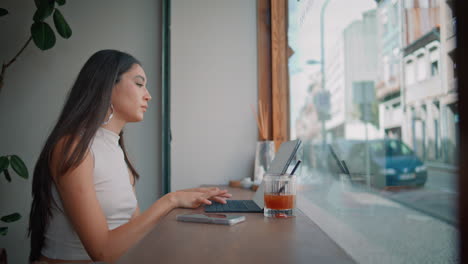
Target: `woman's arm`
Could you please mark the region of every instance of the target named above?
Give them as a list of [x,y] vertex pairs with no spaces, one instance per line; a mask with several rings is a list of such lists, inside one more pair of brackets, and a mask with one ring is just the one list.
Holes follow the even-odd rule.
[[[138,216],[140,215],[140,209],[138,203],[137,206],[134,212],[131,217],[131,219],[133,219]],[[133,185],[133,190],[135,194],[136,197],[136,193],[135,188]]]
[[[149,232],[158,221],[171,210],[176,207],[184,207],[195,208],[203,204],[211,204],[208,198],[225,194],[227,191],[215,190],[206,193],[198,192],[180,192],[170,193],[164,196],[153,204],[150,208],[143,213],[133,218],[127,223],[113,230],[108,229],[106,218],[98,201],[94,187],[93,174],[93,160],[92,155],[89,151],[81,164],[64,175],[55,178],[65,211],[88,253],[93,260],[112,262],[116,260],[121,256],[133,245]],[[58,150],[53,153],[60,153]]]
[[[130,180],[135,197],[136,197],[136,180],[132,173],[130,169],[128,167],[128,169]],[[138,204],[137,202],[137,207],[131,217],[131,219],[132,219],[140,215],[140,209]]]

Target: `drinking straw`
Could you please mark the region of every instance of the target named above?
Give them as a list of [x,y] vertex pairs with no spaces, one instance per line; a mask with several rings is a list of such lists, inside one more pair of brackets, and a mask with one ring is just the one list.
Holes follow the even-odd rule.
[[341,162],[343,167],[345,170],[347,175],[350,175],[350,172],[346,164],[345,160],[342,160]]
[[347,174],[346,170],[343,165],[338,158],[338,157],[330,144],[328,144],[329,148],[330,151],[338,166],[340,170],[343,174]]
[[[301,162],[301,160],[298,160],[290,174],[290,176],[294,175],[294,173],[297,169],[299,165]],[[279,194],[284,191],[285,188],[288,182],[287,182],[279,189],[278,194]]]
[[301,159],[300,161],[299,159],[291,172],[291,175],[294,175],[294,173],[300,164],[301,163]]

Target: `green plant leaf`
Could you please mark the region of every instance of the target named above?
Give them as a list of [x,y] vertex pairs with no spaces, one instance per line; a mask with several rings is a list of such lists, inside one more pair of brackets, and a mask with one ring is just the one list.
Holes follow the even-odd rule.
[[53,6],[55,2],[55,0],[34,0],[36,8],[38,8],[42,5],[40,4],[49,4]]
[[1,156],[0,159],[0,171],[4,171],[3,170],[8,168],[10,162],[9,161],[8,156]]
[[10,182],[11,182],[11,176],[8,170],[9,169],[4,169],[3,172],[7,181]]
[[0,227],[0,234],[1,236],[5,236],[8,232],[8,227]]
[[12,168],[19,176],[23,178],[28,179],[28,170],[25,164],[22,159],[18,156],[16,155],[12,155],[10,158],[10,163]]
[[4,9],[5,8],[0,8],[0,17],[7,15],[9,13],[8,10]]
[[9,223],[17,221],[20,219],[21,219],[21,215],[18,213],[12,213],[14,214],[7,215],[2,217],[0,220],[6,223]]
[[65,0],[55,0],[59,6],[63,6],[66,2]]
[[32,24],[31,28],[31,32],[33,39],[34,42],[38,48],[42,50],[46,50],[52,48],[55,44],[56,40],[55,35],[52,29],[47,23],[43,22],[36,22]]
[[36,22],[40,22],[42,21],[51,15],[54,9],[54,2],[45,1],[41,1],[41,2],[33,17],[33,20]]
[[55,11],[53,17],[55,27],[60,36],[61,36],[66,39],[70,38],[71,34],[72,36],[72,31],[68,24],[61,13],[58,9],[55,9]]

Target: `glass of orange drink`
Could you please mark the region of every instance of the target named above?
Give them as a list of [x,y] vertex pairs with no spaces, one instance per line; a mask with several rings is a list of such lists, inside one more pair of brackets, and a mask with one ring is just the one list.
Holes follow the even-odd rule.
[[296,176],[287,174],[281,175],[277,175],[267,174],[264,178],[264,216],[268,217],[279,218],[286,218],[295,216],[296,200]]

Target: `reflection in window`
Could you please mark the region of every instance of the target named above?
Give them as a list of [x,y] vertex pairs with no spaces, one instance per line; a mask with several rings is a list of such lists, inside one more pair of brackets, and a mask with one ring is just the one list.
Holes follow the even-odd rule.
[[[452,57],[455,52],[452,24],[456,19],[447,1],[427,0],[289,0],[289,15],[288,42],[294,53],[289,59],[290,72],[291,137],[303,139],[303,165],[299,179],[304,186],[302,194],[314,207],[327,216],[322,221],[312,218],[359,263],[453,263],[457,261],[456,200],[458,196],[456,182],[458,146],[458,104],[455,67]],[[332,149],[337,155],[338,160],[330,154]],[[356,239],[365,246],[355,246]],[[317,105],[319,101],[328,108]],[[344,170],[343,162],[350,172]]]

